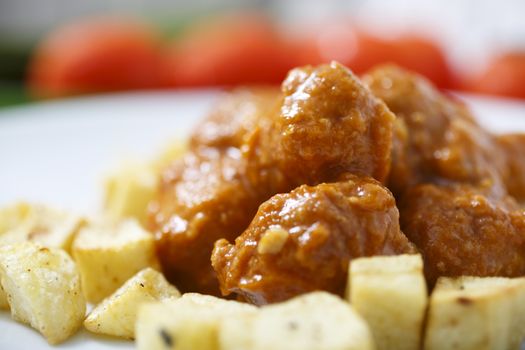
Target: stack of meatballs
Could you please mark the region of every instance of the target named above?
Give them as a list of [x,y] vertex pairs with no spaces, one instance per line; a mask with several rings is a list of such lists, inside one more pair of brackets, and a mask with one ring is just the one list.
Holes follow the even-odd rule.
[[344,291],[349,263],[354,257],[419,253],[424,257],[426,279],[431,288],[439,276],[525,276],[525,213],[519,204],[525,196],[525,135],[493,135],[478,124],[466,106],[453,97],[443,94],[423,78],[393,66],[378,67],[360,78],[335,61],[323,66],[299,68],[291,71],[279,90],[270,88],[238,89],[226,95],[192,134],[187,153],[162,172],[157,198],[149,207],[150,227],[155,233],[158,254],[167,277],[182,290],[228,296],[259,305],[282,301],[306,292],[324,290],[341,295]]

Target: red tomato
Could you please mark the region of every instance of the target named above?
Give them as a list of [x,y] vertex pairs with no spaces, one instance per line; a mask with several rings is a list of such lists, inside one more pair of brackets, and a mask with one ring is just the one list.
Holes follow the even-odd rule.
[[173,85],[182,86],[191,86],[253,84],[273,84],[280,83],[286,74],[287,68],[285,64],[282,40],[267,17],[255,14],[238,14],[218,18],[195,24],[187,29],[178,40],[171,45],[167,55],[170,66],[170,79]]
[[448,87],[450,83],[451,70],[441,50],[433,43],[425,39],[405,35],[395,39],[385,39],[370,35],[353,27],[347,23],[336,23],[323,27],[313,39],[317,50],[317,56],[311,54],[311,43],[304,44],[303,52],[308,53],[312,64],[334,60],[338,61],[352,69],[356,73],[360,75],[378,64],[389,63],[396,64],[423,75],[440,87]]
[[500,56],[494,59],[490,64],[487,70],[479,76],[475,78],[468,84],[467,89],[480,93],[500,95],[517,98],[525,98],[525,52],[516,52]]
[[84,93],[134,89],[155,88],[163,85],[163,75],[162,58],[159,41],[156,34],[148,27],[140,23],[126,19],[106,18],[84,20],[64,26],[53,32],[37,47],[29,67],[28,82],[30,89],[36,97],[54,97]]

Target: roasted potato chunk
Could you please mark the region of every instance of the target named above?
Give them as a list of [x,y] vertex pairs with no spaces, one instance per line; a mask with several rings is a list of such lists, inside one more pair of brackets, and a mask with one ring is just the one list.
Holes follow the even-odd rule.
[[86,303],[80,287],[80,277],[74,262],[65,251],[57,248],[49,248],[30,242],[23,242],[0,247],[0,282],[6,293],[8,302],[10,306],[12,318],[17,321],[28,324],[40,332],[50,344],[57,344],[64,341],[77,331],[81,325],[85,315]]
[[136,218],[141,224],[146,225],[147,221],[147,208],[150,201],[154,198],[157,188],[158,176],[171,162],[180,157],[185,151],[187,147],[186,143],[182,140],[178,140],[165,146],[156,158],[149,162],[132,162],[124,163],[106,178],[105,185],[104,202],[105,212],[110,220],[117,221],[128,218]]
[[136,340],[137,348],[150,350],[163,349],[191,350],[195,349],[218,350],[219,346],[218,338],[219,328],[226,318],[239,318],[257,311],[256,307],[246,304],[217,298],[211,296],[189,293],[176,300],[145,304],[140,306],[136,326]]
[[145,268],[127,281],[114,293],[109,297],[105,299],[93,309],[84,322],[85,328],[94,333],[103,334],[131,339],[134,338],[134,327],[137,316],[138,307],[143,303],[180,297],[179,291],[173,286],[169,284],[161,273],[151,268]]
[[398,256],[388,256],[360,258],[352,261],[349,268],[349,276],[347,290],[347,298],[359,313],[366,320],[370,327],[378,350],[385,349],[419,349],[420,345],[424,319],[428,300],[426,285],[423,272],[423,262],[420,255],[400,255]]
[[145,225],[147,218],[147,208],[148,204],[153,198],[156,192],[157,180],[157,176],[152,166],[148,164],[133,164],[129,164],[123,165],[106,179],[105,188],[105,212],[110,220],[117,222],[122,219],[129,218],[134,218]]
[[357,349],[361,350],[374,349],[372,336],[366,323],[349,304],[338,297],[325,292],[314,292],[290,299],[286,302],[263,307],[256,314],[249,314],[244,317],[232,317],[225,319],[221,326],[219,339],[220,349],[237,350],[249,349],[254,350],[287,350],[291,349],[312,350],[344,350]]
[[8,244],[26,241],[33,241],[47,247],[54,247],[61,248],[69,252],[74,238],[80,229],[85,224],[85,220],[81,217],[67,212],[48,207],[43,205],[20,202],[11,206],[6,207],[0,210],[0,246]]
[[424,349],[474,349],[478,350],[487,349],[518,349],[525,335],[524,323],[525,317],[525,278],[477,277],[462,277],[458,278],[439,278],[431,297],[424,345]]
[[141,228],[135,220],[127,220],[115,225],[102,225],[85,228],[80,231],[73,244],[72,252],[81,273],[83,291],[88,301],[97,303],[112,293],[131,277],[141,270],[147,267],[159,268],[155,251],[153,235]]

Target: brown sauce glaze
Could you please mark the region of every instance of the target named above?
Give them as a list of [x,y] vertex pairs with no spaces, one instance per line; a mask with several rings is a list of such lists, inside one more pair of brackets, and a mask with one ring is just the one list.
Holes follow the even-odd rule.
[[218,107],[215,112],[196,129],[191,139],[190,152],[164,172],[158,196],[151,206],[151,227],[156,233],[157,248],[163,269],[169,279],[183,291],[218,293],[218,284],[210,263],[210,257],[214,241],[223,238],[232,240],[243,232],[257,211],[258,206],[276,193],[287,192],[303,184],[314,185],[335,180],[342,174],[355,173],[373,176],[380,180],[386,179],[390,165],[392,125],[395,117],[348,69],[336,63],[312,68],[293,69],[283,84],[281,93],[267,92],[264,97],[257,93],[235,92]]
[[349,261],[357,257],[377,255],[387,255],[416,252],[414,248],[400,230],[398,214],[393,195],[375,179],[350,175],[340,182],[312,186],[300,186],[289,193],[276,195],[261,205],[249,227],[230,245],[227,240],[220,240],[216,243],[212,258],[213,265],[218,275],[223,294],[237,293],[252,303],[259,305],[281,301],[309,291],[324,290],[342,295],[345,286]]
[[502,152],[494,136],[481,127],[474,119],[469,110],[461,103],[442,94],[424,78],[394,66],[385,66],[374,69],[364,76],[363,80],[377,97],[382,99],[397,117],[395,126],[391,170],[388,182],[388,186],[394,194],[400,195],[407,189],[420,183],[455,182],[465,182],[475,185],[492,186],[494,191],[505,194],[503,179],[507,170]]
[[487,191],[465,184],[456,184],[445,186],[428,184],[414,187],[407,191],[400,204],[401,224],[404,233],[417,246],[424,258],[426,278],[432,286],[439,276],[499,276],[512,277],[525,275],[525,213],[511,197],[495,198]]

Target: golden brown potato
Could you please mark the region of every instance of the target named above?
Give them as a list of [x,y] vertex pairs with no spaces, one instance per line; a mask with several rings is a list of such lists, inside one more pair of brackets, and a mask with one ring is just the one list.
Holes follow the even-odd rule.
[[497,278],[461,277],[456,279],[450,278],[443,278],[439,279],[431,296],[424,345],[424,349],[430,350],[437,349],[479,350],[488,349],[518,349],[525,335],[524,322],[525,278],[510,279],[506,278]]
[[86,303],[81,290],[80,277],[74,262],[65,251],[57,248],[46,247],[30,242],[24,242],[0,247],[0,283],[6,293],[12,316],[14,320],[30,325],[42,334],[50,344],[59,344],[75,333],[81,325],[85,315]]
[[131,339],[134,339],[134,326],[136,321],[138,309],[143,303],[163,300],[180,297],[179,291],[173,286],[169,284],[161,273],[151,268],[145,268],[132,277],[127,281],[116,291],[112,295],[105,299],[92,310],[84,322],[85,328],[94,333],[102,334]]
[[428,298],[426,284],[423,272],[423,261],[420,255],[400,255],[398,256],[372,257],[353,259],[350,265],[347,292],[347,298],[356,310],[370,326],[377,349],[420,350],[421,338]]
[[212,296],[189,293],[176,300],[168,300],[161,302],[144,304],[139,309],[136,327],[136,345],[139,350],[163,350],[167,349],[188,350],[200,349],[219,350],[219,328],[226,318],[241,318],[258,310],[254,307],[247,304],[216,298]]
[[153,235],[141,228],[135,220],[128,220],[115,225],[106,225],[87,227],[80,231],[73,244],[72,252],[81,274],[83,291],[88,301],[97,303],[114,292],[126,281],[141,270],[147,267],[158,268],[158,261],[156,256]]
[[73,239],[78,232],[85,224],[85,219],[79,216],[63,211],[52,208],[44,205],[21,202],[10,206],[0,209],[0,246],[13,243],[28,241],[32,241],[48,247],[55,247],[63,249],[69,253]]
[[358,313],[347,303],[336,296],[323,292],[314,292],[297,297],[286,302],[263,307],[258,312],[225,319],[220,326],[219,337],[220,349],[229,350],[268,350],[287,350],[291,349],[312,350],[370,350],[375,348],[372,336],[368,326]]

